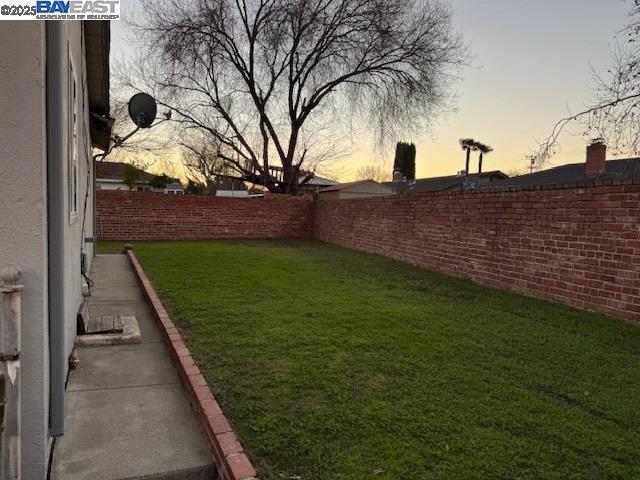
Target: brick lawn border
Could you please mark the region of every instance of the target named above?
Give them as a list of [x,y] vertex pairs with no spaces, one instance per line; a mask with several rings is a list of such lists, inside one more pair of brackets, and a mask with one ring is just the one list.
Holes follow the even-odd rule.
[[160,300],[132,249],[126,249],[126,254],[132,268],[157,321],[163,333],[172,358],[178,370],[180,378],[190,395],[191,402],[197,416],[205,431],[210,448],[216,461],[220,480],[257,480],[255,469],[243,449],[228,421],[211,391],[172,320]]

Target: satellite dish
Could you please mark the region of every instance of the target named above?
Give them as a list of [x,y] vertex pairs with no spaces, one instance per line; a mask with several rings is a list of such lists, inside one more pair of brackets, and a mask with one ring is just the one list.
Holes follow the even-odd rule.
[[129,99],[128,107],[129,115],[138,128],[150,128],[156,117],[157,111],[157,107],[155,99],[151,95],[144,93],[138,93]]

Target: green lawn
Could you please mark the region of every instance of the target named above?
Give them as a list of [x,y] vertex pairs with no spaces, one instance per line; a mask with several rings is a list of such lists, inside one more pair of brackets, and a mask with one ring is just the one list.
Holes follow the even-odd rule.
[[[310,241],[187,242],[134,243],[135,251],[162,297],[263,480],[300,479],[627,479],[640,479],[640,328],[611,318],[478,285],[377,256]],[[100,251],[113,250],[113,245],[101,244]]]
[[[96,246],[96,254],[111,253],[122,253],[124,250],[124,246],[125,242],[107,241],[99,241]],[[131,243],[130,241],[126,243]]]

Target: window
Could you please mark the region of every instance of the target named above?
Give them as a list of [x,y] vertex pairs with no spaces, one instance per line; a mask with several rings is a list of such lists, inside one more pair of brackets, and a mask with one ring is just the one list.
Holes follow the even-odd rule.
[[68,189],[69,220],[73,224],[77,220],[78,204],[78,104],[77,77],[73,65],[70,58],[69,64],[68,101]]

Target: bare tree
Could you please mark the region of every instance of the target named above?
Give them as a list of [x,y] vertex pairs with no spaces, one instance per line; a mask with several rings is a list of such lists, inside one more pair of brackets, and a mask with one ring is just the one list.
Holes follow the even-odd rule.
[[366,165],[358,168],[356,175],[356,180],[373,180],[377,182],[382,182],[391,180],[391,175],[389,171],[384,166],[380,165]]
[[632,7],[629,15],[632,22],[621,32],[625,40],[618,45],[615,51],[613,65],[604,77],[594,73],[597,84],[597,88],[594,102],[584,110],[561,119],[555,124],[549,136],[540,143],[535,156],[535,168],[541,168],[559,149],[558,139],[566,126],[574,122],[582,123],[585,137],[596,138],[603,138],[614,152],[636,155],[640,153],[640,48],[637,44],[640,40],[640,0],[632,0]]
[[176,163],[176,160],[174,159],[163,158],[155,165],[158,171],[163,175],[172,179],[179,180],[183,176],[183,172],[181,171],[180,164]]
[[215,185],[221,177],[228,177],[238,173],[233,169],[233,165],[225,160],[225,149],[223,144],[214,137],[199,134],[191,137],[188,141],[180,142],[183,149],[183,164],[187,171],[188,180],[204,185],[208,193],[215,194]]
[[295,193],[299,184],[308,181],[313,174],[300,176],[304,165],[323,154],[314,147],[323,143],[320,133],[329,134],[336,122],[346,118],[362,118],[375,126],[380,139],[423,126],[448,101],[447,90],[459,66],[465,62],[466,50],[459,36],[453,31],[450,9],[440,0],[143,0],[143,11],[155,13],[133,24],[144,53],[144,59],[129,85],[151,85],[157,98],[175,113],[173,119],[185,128],[199,130],[221,145],[220,157],[247,180],[264,185],[273,192]]

